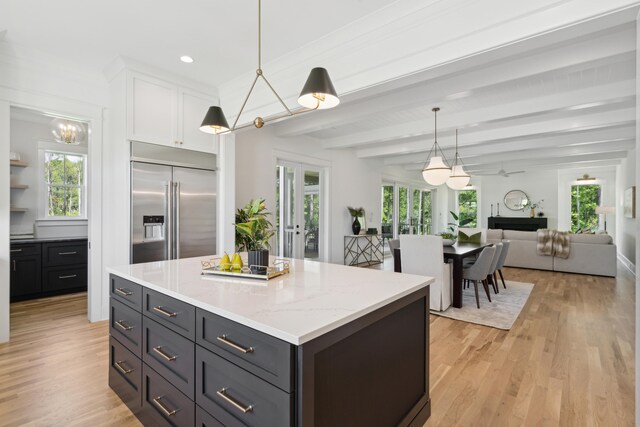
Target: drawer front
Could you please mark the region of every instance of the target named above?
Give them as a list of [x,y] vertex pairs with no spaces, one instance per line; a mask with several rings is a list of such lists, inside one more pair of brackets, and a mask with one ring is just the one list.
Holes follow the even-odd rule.
[[43,243],[43,267],[70,265],[87,263],[87,242],[74,242],[72,243]]
[[85,265],[81,267],[66,267],[48,268],[44,269],[44,279],[42,287],[44,292],[49,292],[80,288],[87,289],[87,269]]
[[172,384],[191,399],[195,401],[195,344],[191,341],[147,317],[143,317],[143,360]]
[[110,357],[109,380],[109,385],[129,408],[135,413],[140,410],[142,403],[142,364],[141,360],[128,350],[112,336],[110,338]]
[[41,253],[41,246],[38,242],[33,244],[10,244],[10,254],[12,258],[15,256],[38,255],[42,254]]
[[200,406],[196,405],[196,418],[195,427],[225,427],[225,425],[220,422],[204,410]]
[[143,304],[143,313],[147,316],[160,323],[170,329],[188,338],[195,342],[195,307],[160,293],[148,289],[144,289]]
[[195,421],[195,403],[183,394],[159,374],[145,364],[143,364],[143,406],[144,418],[143,422],[145,425],[162,426],[193,426]]
[[114,275],[110,275],[110,292],[111,296],[128,305],[140,312],[142,311],[142,286],[122,278]]
[[141,358],[142,336],[143,325],[142,324],[142,315],[129,307],[112,298],[110,300],[110,331],[111,335],[117,338],[120,343],[121,343],[131,351],[138,357]]
[[17,299],[40,294],[42,292],[41,267],[41,258],[38,254],[33,256],[28,256],[12,257],[10,265],[10,297]]
[[196,402],[204,409],[225,425],[234,425],[239,424],[264,427],[271,426],[280,427],[293,425],[293,395],[285,392],[217,355],[199,346],[196,346]]
[[287,392],[292,392],[294,388],[293,380],[294,358],[294,346],[286,342],[203,310],[197,309],[197,343],[277,386]]

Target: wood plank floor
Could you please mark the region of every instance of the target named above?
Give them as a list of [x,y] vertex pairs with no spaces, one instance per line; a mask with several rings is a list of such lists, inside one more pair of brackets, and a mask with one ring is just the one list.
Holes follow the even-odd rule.
[[[617,279],[519,269],[505,269],[507,279],[535,283],[533,292],[512,330],[507,332],[435,316],[431,317],[431,381],[432,415],[426,426],[634,426],[634,323],[635,279],[620,266]],[[0,426],[136,426],[140,424],[107,386],[108,346],[108,322],[90,324],[86,319],[86,293],[12,304],[12,342],[0,345]]]

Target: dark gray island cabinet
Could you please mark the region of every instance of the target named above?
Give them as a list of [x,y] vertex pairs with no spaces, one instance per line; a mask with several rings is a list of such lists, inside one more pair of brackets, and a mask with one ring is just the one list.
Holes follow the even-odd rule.
[[[430,414],[428,362],[429,358],[428,287],[427,283],[346,322],[300,339],[286,340],[213,312],[197,305],[192,287],[185,285],[185,297],[180,296],[179,285],[167,293],[145,286],[145,281],[133,281],[134,276],[122,277],[112,272],[110,279],[110,354],[109,385],[146,426],[397,426],[423,426]],[[229,284],[200,281],[218,298],[240,302],[238,293],[223,297]],[[305,313],[301,312],[299,321],[304,323]]]

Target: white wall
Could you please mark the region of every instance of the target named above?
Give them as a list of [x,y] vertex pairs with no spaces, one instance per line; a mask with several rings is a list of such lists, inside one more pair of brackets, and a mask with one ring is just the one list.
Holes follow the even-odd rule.
[[488,218],[491,213],[491,204],[493,204],[493,213],[497,216],[497,204],[500,203],[500,215],[504,217],[530,217],[530,211],[510,211],[504,205],[504,195],[511,190],[523,190],[534,203],[544,199],[541,208],[536,209],[536,216],[541,210],[548,219],[548,228],[558,228],[558,173],[554,171],[538,171],[512,175],[508,177],[496,176],[485,176],[477,177],[481,195],[481,226],[484,228],[488,227]]
[[636,150],[630,150],[627,157],[617,169],[616,190],[616,202],[615,204],[616,212],[614,216],[617,224],[617,230],[616,237],[618,252],[633,264],[635,264],[636,254],[636,218],[625,218],[623,211],[624,191],[628,188],[635,185],[636,179]]
[[[307,158],[309,163],[316,161],[320,164],[327,164],[330,176],[329,203],[329,240],[330,256],[329,261],[335,263],[343,263],[343,236],[351,233],[351,220],[346,206],[363,206],[367,214],[367,226],[380,228],[382,168],[382,160],[360,160],[350,151],[323,150],[319,141],[309,138],[301,137],[286,139],[275,136],[270,126],[258,130],[253,129],[236,134],[236,207],[243,207],[251,198],[264,197],[269,210],[275,212],[276,182],[275,159],[279,153],[286,157],[288,153],[292,159]],[[373,212],[373,223],[369,223],[369,214]]]

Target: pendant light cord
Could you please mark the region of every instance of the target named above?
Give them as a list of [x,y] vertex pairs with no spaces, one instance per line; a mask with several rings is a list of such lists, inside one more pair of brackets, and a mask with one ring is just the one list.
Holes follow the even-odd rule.
[[[427,167],[431,158],[432,152],[436,157],[438,154],[438,148],[440,148],[441,157],[444,159],[444,163],[448,166],[449,164],[448,160],[445,155],[443,151],[439,145],[437,141],[437,112],[440,110],[437,107],[431,110],[434,112],[434,143],[431,149],[428,154],[427,159],[424,165],[423,170]],[[457,153],[457,129],[456,131],[456,155]]]
[[258,0],[258,69],[261,69],[261,0]]

